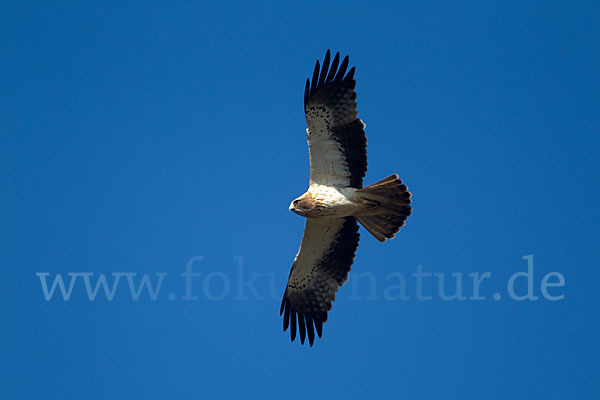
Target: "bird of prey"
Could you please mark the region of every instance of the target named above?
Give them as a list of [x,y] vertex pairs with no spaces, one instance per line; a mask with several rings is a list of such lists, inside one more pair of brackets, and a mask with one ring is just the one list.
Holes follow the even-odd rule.
[[316,332],[321,338],[323,325],[326,321],[337,291],[347,280],[359,241],[358,222],[380,242],[393,238],[411,213],[411,195],[396,174],[363,188],[363,180],[367,167],[365,125],[357,115],[355,67],[347,71],[349,60],[348,55],[340,62],[340,54],[336,54],[331,63],[329,49],[324,58],[322,68],[317,60],[311,80],[307,78],[304,97],[304,111],[308,127],[306,131],[310,157],[310,180],[308,190],[290,204],[289,209],[307,219],[301,244],[292,266],[280,309],[284,331],[290,327],[291,341],[295,340],[298,327],[301,344],[308,336],[308,342],[313,345]]

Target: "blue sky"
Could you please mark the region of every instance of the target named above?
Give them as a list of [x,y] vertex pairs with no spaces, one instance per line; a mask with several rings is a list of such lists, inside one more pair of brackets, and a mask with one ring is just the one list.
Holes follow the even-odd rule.
[[[365,397],[418,399],[595,398],[598,394],[599,321],[598,158],[600,123],[600,6],[595,2],[379,2],[299,2],[295,3],[112,2],[16,2],[3,5],[0,20],[0,180],[1,184],[0,395],[3,399],[149,399]],[[289,202],[307,189],[308,161],[302,100],[305,80],[328,48],[348,55],[356,68],[359,115],[367,124],[369,166],[367,184],[398,172],[413,194],[414,212],[398,237],[382,246],[364,230],[349,282],[340,291],[322,338],[311,348],[290,342],[278,313],[281,295],[302,234],[304,219],[288,211]],[[514,300],[507,289],[511,276],[528,270],[528,256],[533,254],[532,293],[538,300]],[[437,276],[423,278],[422,292],[432,300],[418,300],[415,272],[440,274],[449,294],[456,290],[456,275],[461,276],[464,300],[443,300]],[[67,301],[57,289],[47,301],[41,284],[61,274],[68,289],[69,273],[78,273]],[[86,291],[85,278],[94,286],[103,273],[110,285],[121,274],[111,301],[101,288],[93,301]],[[549,296],[565,296],[549,301],[540,290],[544,277],[554,271],[564,278],[564,285],[548,287]],[[144,287],[135,301],[127,283],[137,288],[145,273],[157,291],[154,301]],[[474,300],[471,274],[490,274],[479,289],[484,300]],[[527,277],[514,279],[514,294],[527,293]],[[189,264],[195,274],[188,294],[183,274]],[[406,299],[398,298],[399,273],[405,278]],[[560,283],[556,273],[547,282]]]

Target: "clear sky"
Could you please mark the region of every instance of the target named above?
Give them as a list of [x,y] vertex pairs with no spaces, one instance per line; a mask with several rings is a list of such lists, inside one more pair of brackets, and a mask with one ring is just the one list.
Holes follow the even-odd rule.
[[[0,9],[0,210],[0,399],[380,398],[385,399],[591,399],[599,396],[599,333],[598,158],[600,146],[600,4],[594,1],[378,2],[130,2],[5,2]],[[349,281],[340,291],[322,338],[310,349],[282,332],[279,304],[303,231],[304,219],[288,211],[289,202],[306,190],[309,172],[302,98],[305,81],[328,48],[348,55],[356,70],[359,115],[367,124],[369,167],[366,184],[398,172],[413,194],[414,213],[396,239],[382,245],[364,231]],[[103,276],[114,293],[93,290]],[[57,286],[50,292],[58,273],[64,281],[66,298]],[[461,279],[461,299],[450,299]],[[154,291],[139,286],[145,274]],[[481,279],[479,294],[474,293],[474,279]]]

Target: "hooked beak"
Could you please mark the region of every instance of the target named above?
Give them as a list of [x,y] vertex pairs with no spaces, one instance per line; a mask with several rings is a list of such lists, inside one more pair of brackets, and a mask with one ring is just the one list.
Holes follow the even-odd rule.
[[289,209],[289,211],[291,211],[299,215],[303,216],[303,209],[301,205],[295,206],[294,201],[290,204]]

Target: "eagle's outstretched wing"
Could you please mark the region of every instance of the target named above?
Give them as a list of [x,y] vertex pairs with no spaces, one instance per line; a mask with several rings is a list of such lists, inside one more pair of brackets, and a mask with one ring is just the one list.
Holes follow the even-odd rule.
[[307,79],[304,98],[305,114],[308,127],[307,134],[310,156],[310,183],[332,186],[361,188],[363,179],[367,168],[366,148],[367,142],[364,129],[365,125],[357,116],[357,109],[354,74],[356,68],[352,67],[346,75],[349,60],[347,55],[339,65],[340,57],[338,52],[330,64],[330,51],[328,50],[323,61],[323,66],[316,62],[312,80]]
[[284,331],[291,325],[291,341],[295,340],[297,326],[302,345],[307,335],[309,343],[312,347],[316,331],[321,338],[323,324],[327,319],[327,313],[331,308],[338,288],[346,282],[355,254],[359,240],[358,225],[354,216],[336,219],[307,219],[301,246],[293,264],[281,305],[280,314],[284,315]]

